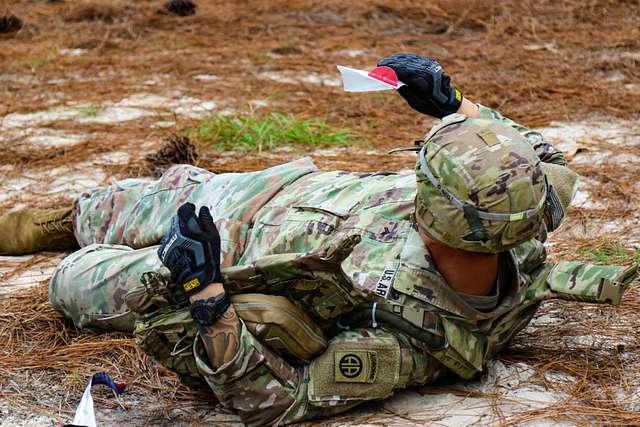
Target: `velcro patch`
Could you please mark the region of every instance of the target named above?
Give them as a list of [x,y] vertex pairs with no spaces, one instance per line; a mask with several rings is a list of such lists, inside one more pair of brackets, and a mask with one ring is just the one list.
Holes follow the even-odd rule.
[[352,351],[334,351],[335,369],[335,382],[366,383],[374,383],[376,378],[378,367],[378,359],[376,351],[361,351],[356,350]]
[[492,131],[488,129],[483,129],[477,132],[478,137],[480,137],[486,145],[490,146],[490,147],[495,145],[500,144],[500,140],[499,140],[497,135]]

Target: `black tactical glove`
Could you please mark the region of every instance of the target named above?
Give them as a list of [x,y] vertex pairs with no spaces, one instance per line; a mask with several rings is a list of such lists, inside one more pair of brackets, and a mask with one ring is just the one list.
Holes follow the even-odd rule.
[[173,217],[170,230],[164,238],[158,251],[158,255],[163,264],[171,271],[172,281],[188,296],[197,293],[212,283],[222,283],[222,278],[220,272],[220,237],[209,210],[206,206],[201,207],[197,217],[195,213],[195,206],[190,203],[185,203],[178,210],[177,215]]
[[419,56],[414,54],[396,54],[379,60],[378,66],[388,66],[396,72],[399,80],[406,84],[397,90],[411,107],[424,114],[438,118],[454,113],[458,110],[462,102],[462,95],[460,91],[450,85],[450,77],[443,70],[440,64],[433,58]]

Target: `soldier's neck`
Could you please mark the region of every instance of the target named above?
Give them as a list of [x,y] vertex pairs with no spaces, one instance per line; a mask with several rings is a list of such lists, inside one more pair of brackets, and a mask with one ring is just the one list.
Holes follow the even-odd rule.
[[430,238],[422,233],[420,233],[424,242],[427,247],[438,270],[442,275],[450,286],[456,291],[472,295],[490,295],[492,292],[497,279],[499,260],[499,254],[484,254],[465,251],[453,248]]

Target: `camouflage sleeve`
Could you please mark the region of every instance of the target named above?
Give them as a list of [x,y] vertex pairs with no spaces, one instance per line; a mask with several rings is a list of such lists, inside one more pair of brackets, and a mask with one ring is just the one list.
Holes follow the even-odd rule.
[[532,130],[510,119],[505,117],[497,111],[489,108],[479,104],[479,118],[494,120],[498,121],[511,127],[523,135],[533,147],[541,161],[547,163],[551,163],[563,166],[567,164],[563,152],[557,149],[551,144],[545,142],[543,136],[538,132]]
[[199,371],[222,405],[236,411],[242,420],[249,425],[262,425],[274,422],[295,402],[302,372],[286,362],[254,337],[242,322],[239,348],[235,356],[231,360],[214,371],[209,364],[208,357],[204,346],[200,338],[194,341],[194,354]]
[[547,283],[553,294],[559,299],[597,303],[608,303],[615,306],[619,304],[624,293],[629,286],[637,277],[638,265],[634,264],[627,266],[599,265],[570,261],[562,261],[552,267],[547,278]]
[[594,303],[607,303],[616,306],[621,302],[623,295],[633,281],[638,279],[638,264],[636,263],[626,266],[598,265],[573,261],[562,261],[557,263],[544,263],[536,271],[531,273],[532,282],[527,291],[526,298],[530,300],[543,300],[556,298],[564,300]]
[[338,414],[366,401],[386,398],[396,390],[411,385],[425,384],[441,375],[446,370],[436,360],[411,345],[408,339],[382,329],[358,329],[344,332],[331,339],[327,350],[307,365],[297,368],[288,363],[254,337],[243,323],[239,350],[233,359],[216,370],[210,368],[205,348],[199,339],[194,342],[194,354],[199,371],[224,407],[237,411],[242,421],[249,425],[261,425],[281,422],[286,424]]

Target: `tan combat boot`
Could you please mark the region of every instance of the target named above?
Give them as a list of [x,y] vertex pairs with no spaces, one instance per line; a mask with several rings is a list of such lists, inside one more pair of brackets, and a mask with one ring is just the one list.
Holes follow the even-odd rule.
[[77,248],[78,244],[73,234],[72,207],[57,209],[26,209],[6,214],[0,216],[0,255],[22,255],[47,250],[63,250]]

